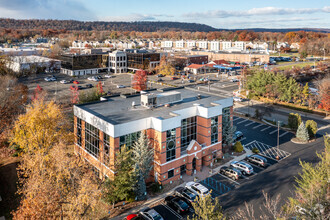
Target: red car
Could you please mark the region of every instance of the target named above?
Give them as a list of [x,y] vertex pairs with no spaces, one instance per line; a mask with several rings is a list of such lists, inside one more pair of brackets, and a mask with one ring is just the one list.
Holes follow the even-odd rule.
[[177,77],[171,77],[171,80],[176,80],[180,78]]
[[79,81],[75,80],[72,82],[75,84],[79,84]]
[[132,214],[128,215],[125,219],[124,217],[124,220],[139,220],[143,218],[141,218],[136,214]]

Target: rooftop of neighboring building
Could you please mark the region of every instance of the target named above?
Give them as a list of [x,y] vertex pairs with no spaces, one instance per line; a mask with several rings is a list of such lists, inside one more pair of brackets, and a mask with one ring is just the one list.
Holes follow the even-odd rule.
[[[206,108],[215,106],[213,102],[224,99],[229,98],[229,96],[223,96],[213,95],[196,90],[187,88],[180,88],[174,90],[181,93],[181,101],[173,103],[168,107],[165,105],[157,107],[151,108],[147,108],[141,105],[141,95],[139,94],[125,97],[121,96],[108,97],[106,101],[102,101],[91,103],[76,105],[75,107],[86,111],[114,125],[119,124],[150,117],[155,117],[161,119],[165,119],[173,117],[173,111],[181,110],[198,105]],[[169,90],[154,90],[148,92],[156,95],[163,94]]]
[[45,57],[33,55],[29,55],[31,56],[12,56],[11,59],[13,62],[22,63],[20,64],[25,63],[34,63],[43,62],[58,61],[58,60]]

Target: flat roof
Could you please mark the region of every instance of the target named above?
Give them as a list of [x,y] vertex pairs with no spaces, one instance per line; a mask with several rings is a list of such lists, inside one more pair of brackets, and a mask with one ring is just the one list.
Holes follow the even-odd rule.
[[[199,91],[194,89],[186,88],[180,88],[171,91],[180,92],[182,100],[178,102],[172,104],[168,107],[162,106],[149,109],[145,107],[140,105],[141,96],[137,95],[130,97],[125,98],[121,96],[109,97],[106,101],[102,101],[96,102],[77,105],[75,106],[94,115],[114,125],[128,122],[150,117],[155,117],[161,119],[165,119],[175,117],[169,113],[174,111],[192,107],[196,104],[206,107],[210,107],[214,106],[212,102],[227,98],[230,96],[223,96],[213,95],[209,93]],[[165,90],[163,91],[156,90],[148,92],[149,93],[160,94],[168,91]],[[201,100],[196,96],[201,95]],[[131,107],[134,101],[135,107]]]
[[60,61],[58,60],[49,58],[40,56],[32,55],[28,55],[30,56],[14,56],[10,57],[11,59],[11,61],[19,63],[32,63],[45,62],[56,61]]

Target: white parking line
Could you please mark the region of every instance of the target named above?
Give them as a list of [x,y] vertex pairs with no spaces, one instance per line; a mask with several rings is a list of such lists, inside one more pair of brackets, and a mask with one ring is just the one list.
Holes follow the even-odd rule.
[[176,216],[180,219],[183,219],[183,217],[176,212],[171,208],[164,203],[162,201],[162,205],[166,208]]
[[268,134],[273,134],[278,131],[277,129],[273,131]]
[[264,131],[270,128],[273,128],[270,126],[267,127],[261,130],[262,131]]
[[259,127],[263,126],[263,124],[260,124],[252,128],[255,129]]
[[220,173],[218,173],[219,175],[233,182],[238,185],[241,185],[239,183],[228,177]]
[[249,120],[250,119],[246,119],[244,120],[239,122],[236,124],[240,124],[245,122]]
[[285,132],[278,137],[281,137],[289,133],[287,130],[286,132]]
[[233,119],[233,121],[235,121],[242,118],[236,117],[238,118]]
[[252,121],[252,122],[245,125],[245,127],[246,127],[256,122]]

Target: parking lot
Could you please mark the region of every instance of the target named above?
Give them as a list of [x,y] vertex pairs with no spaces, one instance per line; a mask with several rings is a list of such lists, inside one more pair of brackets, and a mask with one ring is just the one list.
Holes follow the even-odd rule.
[[[241,141],[242,144],[247,144],[253,141],[258,141],[267,145],[272,146],[276,146],[277,144],[278,132],[278,128],[274,126],[268,125],[253,121],[248,119],[235,116],[234,115],[233,120],[234,126],[236,126],[236,130],[239,131],[243,132],[244,136],[244,137]],[[279,131],[279,143],[280,145],[289,141],[290,141],[293,136],[293,134],[292,133],[287,131],[280,128]]]

